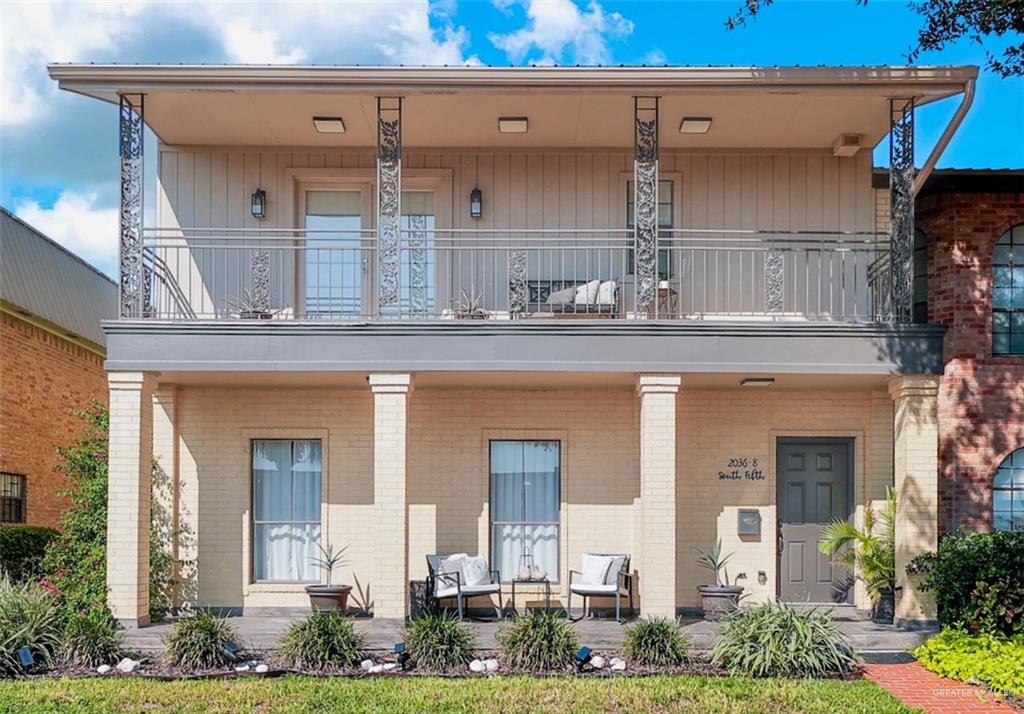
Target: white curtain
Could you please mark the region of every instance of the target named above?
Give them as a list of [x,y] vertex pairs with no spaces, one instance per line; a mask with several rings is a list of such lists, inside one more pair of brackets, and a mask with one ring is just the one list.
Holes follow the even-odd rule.
[[491,441],[491,475],[492,567],[500,572],[503,582],[518,576],[524,553],[528,548],[534,565],[543,568],[553,582],[558,580],[559,567],[560,476],[559,441]]
[[258,581],[319,581],[319,569],[313,559],[319,556],[321,495],[321,446],[319,440],[258,440],[253,442],[254,514],[254,579]]

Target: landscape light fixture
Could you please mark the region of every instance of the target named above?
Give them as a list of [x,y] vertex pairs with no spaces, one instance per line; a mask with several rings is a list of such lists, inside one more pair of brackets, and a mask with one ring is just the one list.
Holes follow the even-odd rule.
[[708,134],[712,123],[712,117],[683,117],[679,127],[679,133],[684,134]]
[[500,117],[498,121],[500,133],[511,134],[524,134],[528,132],[528,117]]
[[228,660],[233,662],[238,661],[238,655],[242,648],[235,642],[231,640],[227,640],[222,648],[222,652]]
[[407,670],[409,666],[410,657],[407,651],[405,643],[395,643],[393,650],[396,656],[396,662],[403,671]]
[[591,648],[584,646],[579,649],[575,655],[575,664],[577,671],[582,671],[582,668],[590,662],[593,656],[593,652]]
[[266,208],[266,191],[258,187],[251,195],[251,214],[254,218],[261,219],[265,218]]
[[314,127],[318,133],[327,134],[342,134],[346,131],[344,123],[341,117],[314,116],[313,121]]

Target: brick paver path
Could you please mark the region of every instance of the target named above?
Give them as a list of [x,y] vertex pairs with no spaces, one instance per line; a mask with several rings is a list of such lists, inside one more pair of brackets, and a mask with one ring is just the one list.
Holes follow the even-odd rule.
[[927,670],[917,662],[896,664],[867,664],[865,677],[882,687],[911,707],[920,708],[927,714],[1014,714],[1015,710],[1007,704],[994,699],[987,691],[979,687],[941,677]]

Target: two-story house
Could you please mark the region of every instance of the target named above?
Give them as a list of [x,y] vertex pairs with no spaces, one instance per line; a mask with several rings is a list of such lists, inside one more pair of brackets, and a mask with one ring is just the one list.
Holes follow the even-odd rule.
[[[894,484],[899,494],[897,620],[908,625],[932,619],[932,605],[902,570],[909,558],[936,545],[938,508],[938,395],[944,328],[914,322],[914,196],[970,103],[975,67],[415,68],[53,65],[49,71],[62,88],[119,105],[122,197],[120,318],[106,323],[111,411],[109,583],[113,613],[130,624],[146,621],[150,466],[153,457],[177,484],[170,506],[183,537],[168,546],[186,562],[187,598],[198,605],[251,613],[306,604],[303,586],[322,577],[311,560],[319,545],[347,546],[351,572],[372,589],[375,617],[402,617],[408,613],[410,581],[424,578],[428,553],[479,552],[509,581],[527,556],[549,573],[559,596],[583,552],[629,553],[640,612],[667,616],[700,606],[696,587],[713,576],[697,566],[696,552],[721,540],[733,578],[751,598],[868,605],[864,588],[817,551],[819,531],[832,518],[857,519]],[[965,98],[917,176],[913,165],[914,108],[956,94]],[[142,126],[157,134],[156,226],[142,225]],[[872,180],[872,149],[892,136],[883,230]]]

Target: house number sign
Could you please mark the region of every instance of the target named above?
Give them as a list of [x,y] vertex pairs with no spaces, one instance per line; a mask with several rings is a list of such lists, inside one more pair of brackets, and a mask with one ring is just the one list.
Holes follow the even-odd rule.
[[733,481],[738,480],[758,481],[765,480],[766,477],[757,458],[741,457],[733,457],[728,459],[726,469],[718,471],[718,476],[719,480]]

